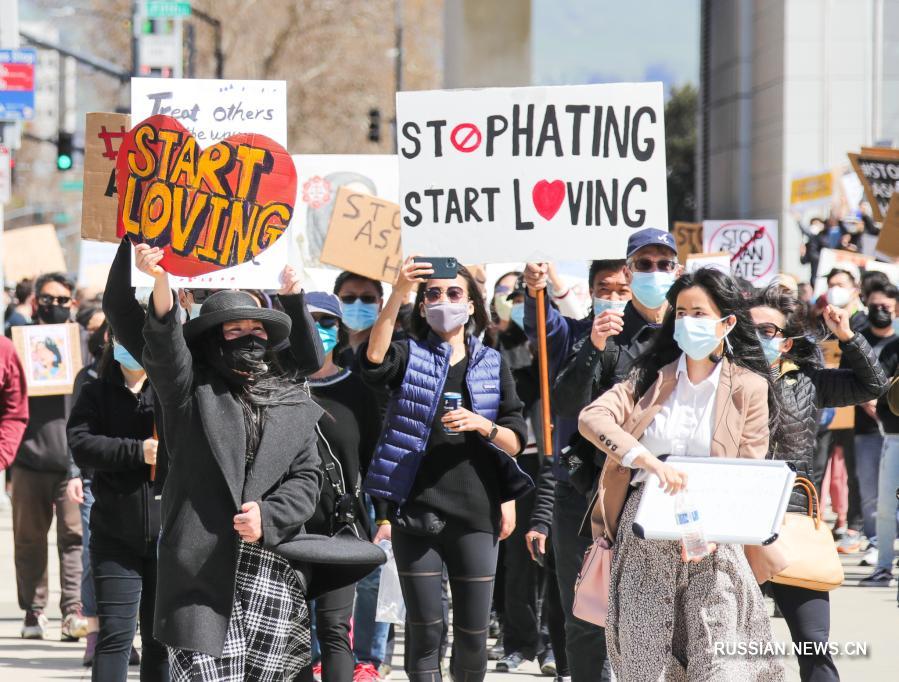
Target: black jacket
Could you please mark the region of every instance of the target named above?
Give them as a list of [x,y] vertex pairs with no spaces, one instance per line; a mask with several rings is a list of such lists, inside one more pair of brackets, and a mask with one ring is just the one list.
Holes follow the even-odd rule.
[[[145,343],[143,333],[145,313],[135,297],[135,288],[130,286],[131,248],[128,238],[122,240],[109,272],[102,305],[104,312],[115,337],[135,359],[141,359]],[[291,368],[302,376],[307,376],[321,368],[324,356],[320,338],[315,329],[314,324],[303,303],[304,297],[302,293],[295,296],[280,297],[286,307],[289,299],[296,299],[294,304],[301,312],[292,316],[289,353],[294,361]],[[161,423],[161,414],[157,414],[159,445],[157,455],[157,472],[155,490],[157,494],[163,489],[168,467],[168,459],[164,428]]]
[[[781,423],[776,437],[771,439],[771,453],[774,459],[789,461],[795,466],[798,475],[814,480],[813,464],[818,428],[818,411],[822,408],[854,405],[880,397],[888,390],[888,379],[864,337],[857,333],[848,342],[840,343],[842,361],[849,368],[841,369],[829,369],[806,365],[801,367],[783,362],[781,374],[774,383],[779,392]],[[804,512],[808,506],[805,493],[794,489],[788,510]]]
[[246,436],[241,406],[218,374],[195,362],[185,342],[175,308],[160,321],[152,314],[152,300],[144,329],[145,344],[142,361],[158,397],[169,451],[169,470],[163,494],[162,530],[159,543],[158,580],[154,636],[166,645],[221,657],[234,596],[238,541],[232,520],[244,502],[257,501],[261,511],[263,532],[262,545],[271,550],[303,534],[303,525],[313,514],[322,484],[315,426],[323,411],[309,399],[298,405],[273,407],[266,409],[259,448],[251,467],[246,471]]
[[150,481],[150,467],[144,463],[143,442],[153,436],[153,392],[147,380],[138,394],[132,393],[125,385],[118,363],[112,360],[103,376],[84,385],[70,415],[67,428],[68,441],[76,463],[81,469],[92,471],[92,489],[95,499],[90,518],[92,541],[105,544],[123,545],[138,554],[154,553],[159,530],[160,506],[153,493]]

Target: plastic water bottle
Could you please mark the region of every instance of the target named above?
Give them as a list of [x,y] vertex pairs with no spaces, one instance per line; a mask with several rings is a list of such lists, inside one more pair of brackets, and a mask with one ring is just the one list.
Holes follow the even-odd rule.
[[688,559],[702,558],[708,554],[708,547],[702,522],[697,509],[685,492],[681,491],[675,496],[675,516],[677,525],[680,532],[683,545]]

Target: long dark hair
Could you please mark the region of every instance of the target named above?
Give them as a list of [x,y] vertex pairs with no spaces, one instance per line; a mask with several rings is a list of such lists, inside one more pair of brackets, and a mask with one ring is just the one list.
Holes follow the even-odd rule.
[[632,375],[636,390],[636,399],[642,397],[658,377],[661,368],[678,359],[682,351],[674,339],[677,297],[682,291],[694,287],[700,287],[707,293],[723,317],[735,316],[737,325],[729,332],[724,348],[724,356],[734,363],[770,380],[769,366],[765,359],[752,322],[744,294],[732,277],[712,268],[702,268],[693,273],[682,275],[672,286],[666,296],[669,306],[661,327],[651,346],[636,360]]
[[[473,304],[474,312],[470,318],[465,330],[467,336],[480,336],[489,323],[487,308],[477,282],[466,267],[460,266],[457,274],[466,281],[469,299]],[[420,310],[428,280],[424,280],[419,284],[410,317],[410,326],[413,336],[420,340],[425,340],[431,330],[426,320],[421,314]]]
[[820,322],[814,322],[809,318],[807,306],[800,301],[797,295],[788,289],[775,284],[756,293],[749,303],[750,309],[757,307],[768,307],[779,311],[785,316],[784,337],[792,339],[792,347],[781,356],[801,367],[817,367],[821,365],[821,357],[816,343],[825,337]]
[[248,454],[257,452],[268,407],[302,404],[311,399],[301,385],[284,370],[278,359],[277,353],[270,345],[262,361],[249,363],[245,369],[250,376],[247,381],[235,381],[236,376],[225,361],[223,349],[224,337],[222,325],[217,325],[202,335],[199,345],[201,351],[194,356],[224,378],[232,394],[238,401],[242,409],[246,434],[246,443]]
[[678,279],[670,289],[666,297],[669,304],[662,326],[652,344],[636,361],[631,377],[635,385],[635,399],[639,400],[657,379],[661,368],[677,359],[682,351],[674,339],[677,298],[682,291],[694,287],[700,287],[707,293],[723,317],[734,316],[737,322],[726,338],[723,354],[729,361],[764,378],[768,385],[769,431],[772,436],[780,432],[780,401],[773,385],[771,369],[764,356],[749,311],[748,302],[744,292],[730,276],[711,268],[702,268],[693,273],[684,275]]

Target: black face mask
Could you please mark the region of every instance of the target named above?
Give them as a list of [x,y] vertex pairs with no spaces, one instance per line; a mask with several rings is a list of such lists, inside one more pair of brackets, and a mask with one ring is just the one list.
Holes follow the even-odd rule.
[[872,327],[879,329],[884,329],[890,327],[892,323],[892,315],[886,310],[879,306],[869,306],[868,313],[868,319]]
[[230,369],[251,374],[256,374],[264,370],[263,360],[268,346],[267,341],[252,334],[248,334],[235,339],[222,341],[222,352],[225,363]]
[[68,322],[71,318],[71,308],[55,305],[38,305],[37,310],[37,317],[39,321],[48,324],[59,324]]

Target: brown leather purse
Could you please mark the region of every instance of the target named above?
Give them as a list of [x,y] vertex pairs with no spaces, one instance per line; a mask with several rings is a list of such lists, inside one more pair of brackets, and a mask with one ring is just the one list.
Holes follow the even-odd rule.
[[778,549],[784,553],[788,565],[770,579],[774,583],[794,586],[817,591],[830,591],[840,586],[844,579],[843,567],[829,528],[823,521],[818,498],[814,485],[807,478],[796,478],[794,486],[803,486],[809,501],[807,513],[786,512],[778,539],[771,545],[771,549]]

